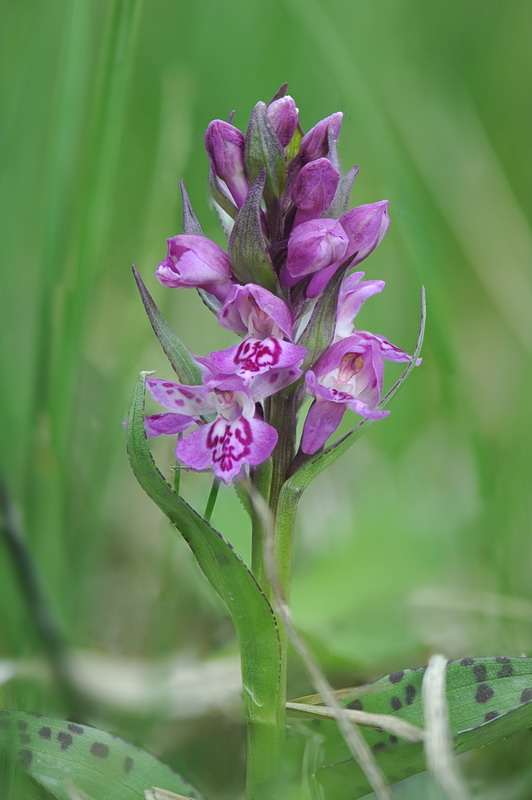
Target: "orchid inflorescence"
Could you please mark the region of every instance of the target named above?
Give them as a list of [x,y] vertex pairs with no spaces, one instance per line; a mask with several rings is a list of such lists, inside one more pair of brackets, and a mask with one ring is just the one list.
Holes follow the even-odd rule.
[[385,288],[382,280],[363,280],[365,273],[351,270],[365,260],[380,242],[389,228],[388,201],[373,202],[348,210],[349,195],[358,167],[342,176],[336,150],[343,115],[339,112],[323,119],[303,135],[296,106],[283,85],[270,103],[256,104],[245,135],[229,122],[214,119],[207,128],[205,142],[210,164],[209,183],[212,199],[228,241],[227,252],[204,236],[183,185],[184,233],[167,239],[168,253],[155,272],[160,283],[170,288],[197,288],[205,304],[214,312],[220,325],[242,337],[239,344],[195,359],[202,381],[199,386],[150,377],[145,382],[152,397],[168,412],[146,416],[147,435],[180,434],[195,425],[195,430],[178,437],[176,457],[193,470],[213,469],[215,475],[226,483],[269,459],[275,449],[285,449],[285,476],[296,453],[296,423],[308,395],[313,399],[303,425],[299,457],[304,459],[320,450],[339,425],[347,408],[366,419],[380,419],[390,412],[378,408],[382,393],[384,361],[407,362],[412,358],[382,336],[356,329],[353,321],[365,300]]

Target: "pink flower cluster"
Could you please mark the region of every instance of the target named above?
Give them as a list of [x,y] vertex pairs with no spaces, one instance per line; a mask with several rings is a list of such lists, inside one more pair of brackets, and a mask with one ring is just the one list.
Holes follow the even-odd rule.
[[[217,316],[219,324],[242,337],[233,347],[196,359],[202,371],[202,385],[192,386],[151,378],[145,383],[152,396],[167,412],[146,417],[147,435],[178,434],[195,425],[195,429],[178,439],[176,457],[195,470],[210,468],[227,484],[247,466],[254,466],[266,460],[275,449],[279,435],[268,419],[270,403],[264,402],[283,391],[296,393],[299,411],[307,394],[314,398],[303,427],[301,450],[308,455],[316,453],[335,431],[348,407],[364,418],[379,419],[390,413],[377,409],[382,393],[384,360],[408,361],[411,357],[383,337],[355,329],[353,321],[366,298],[383,291],[384,281],[363,279],[364,272],[348,273],[375,249],[389,228],[386,200],[346,209],[357,168],[341,176],[336,150],[342,119],[341,112],[323,119],[303,136],[296,105],[283,86],[269,104],[257,103],[245,135],[228,121],[216,120],[208,125],[205,142],[210,164],[210,186],[214,204],[228,238],[228,252],[204,236],[184,191],[185,233],[169,238],[167,255],[155,272],[161,284],[173,288],[197,288]],[[337,311],[326,330],[312,331],[317,319],[312,310],[332,296]],[[310,360],[309,340],[326,342]]]

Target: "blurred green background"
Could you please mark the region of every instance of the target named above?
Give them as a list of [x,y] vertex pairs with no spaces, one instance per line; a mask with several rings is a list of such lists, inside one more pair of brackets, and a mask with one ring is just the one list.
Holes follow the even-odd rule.
[[[215,213],[208,206],[203,135],[208,121],[236,109],[235,124],[245,129],[251,108],[288,80],[304,129],[337,109],[345,112],[339,151],[344,169],[360,164],[352,205],[389,198],[392,225],[385,240],[364,266],[368,277],[386,279],[387,290],[364,307],[359,326],[388,336],[401,347],[412,350],[417,335],[420,284],[427,288],[428,326],[422,362],[394,403],[391,414],[311,487],[301,506],[293,596],[294,617],[337,687],[424,662],[434,650],[448,655],[532,655],[531,427],[530,418],[532,319],[531,155],[532,7],[528,0],[427,3],[415,0],[273,0],[263,3],[163,0],[3,0],[0,38],[2,287],[0,295],[1,469],[53,611],[93,685],[94,722],[138,742],[182,770],[215,800],[237,797],[243,782],[243,742],[231,623],[185,547],[137,485],[128,468],[122,424],[137,371],[154,368],[161,377],[171,373],[147,322],[130,273],[133,261],[177,332],[197,354],[230,344],[193,293],[165,290],[152,275],[165,253],[165,238],[181,231],[178,180],[183,178],[206,233],[222,244]],[[59,688],[39,672],[40,642],[6,547],[0,542],[0,651],[4,679],[12,666],[18,675],[0,686],[3,704],[61,716],[72,711]],[[469,758],[466,767],[486,798],[531,798],[530,735],[496,747]],[[231,492],[224,490],[214,514],[213,522],[247,556],[250,541],[246,520]],[[184,495],[201,508],[210,486],[205,476],[184,476]],[[188,709],[166,703],[185,673],[192,679]],[[291,680],[294,695],[312,690],[296,662]],[[159,462],[166,470],[172,462],[171,443],[157,443]],[[131,679],[131,699],[118,703],[119,688]],[[166,676],[144,672],[153,659]],[[96,666],[87,653],[103,656]]]

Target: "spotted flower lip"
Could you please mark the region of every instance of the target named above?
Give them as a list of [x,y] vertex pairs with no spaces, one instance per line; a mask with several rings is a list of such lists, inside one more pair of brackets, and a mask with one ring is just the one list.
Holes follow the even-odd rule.
[[[270,336],[263,339],[249,337],[239,344],[225,350],[213,352],[211,356],[211,362],[215,369],[222,373],[229,374],[237,374],[246,384],[255,377],[267,372],[285,370],[289,368],[299,368],[306,354],[306,348]],[[296,370],[294,380],[300,375],[302,371]]]
[[[254,398],[241,380],[233,378],[232,389],[228,386],[190,386],[152,378],[146,379],[146,386],[153,398],[172,413],[150,416],[146,424],[150,435],[183,431],[184,418],[189,417],[189,426],[199,422],[199,427],[178,441],[175,456],[193,469],[200,470],[212,467],[216,476],[228,484],[233,478],[241,473],[245,464],[253,466],[267,459],[276,446],[278,435],[274,428],[256,416]],[[200,415],[217,414],[213,422],[201,423]]]
[[265,338],[269,336],[291,339],[293,334],[292,314],[283,300],[257,284],[249,283],[244,285],[233,284],[227,295],[225,302],[218,315],[218,321],[223,327],[238,333],[246,333],[257,338]]
[[389,411],[376,409],[382,394],[383,362],[381,354],[375,343],[362,341],[355,335],[334,344],[319,359],[314,368],[306,373],[305,380],[307,390],[315,399],[306,418],[302,436],[301,449],[306,454],[313,454],[321,448],[339,425],[345,412],[349,408],[364,418],[379,419],[388,416]]
[[156,268],[156,276],[163,285],[173,288],[203,288],[213,294],[219,299],[224,299],[232,284],[232,272],[228,256],[218,245],[205,237],[197,235],[177,235],[167,240],[168,252],[166,259]]

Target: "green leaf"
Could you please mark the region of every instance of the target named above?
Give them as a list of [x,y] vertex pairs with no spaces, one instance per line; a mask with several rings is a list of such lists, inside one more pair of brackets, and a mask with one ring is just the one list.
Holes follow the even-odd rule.
[[209,171],[208,181],[209,189],[214,202],[233,219],[237,216],[237,209],[233,202],[229,199],[222,189],[219,180],[211,167]]
[[265,184],[265,171],[261,170],[250,190],[236,218],[229,240],[229,257],[233,271],[238,278],[245,283],[254,282],[275,292],[276,284],[275,272],[268,251],[268,247],[263,233],[261,215],[261,200]]
[[[491,743],[532,726],[532,659],[522,658],[489,657],[485,658],[470,658],[449,662],[447,669],[446,694],[449,711],[449,723],[456,753],[461,753]],[[357,709],[372,713],[394,715],[419,727],[423,727],[423,710],[421,700],[421,688],[425,667],[397,672],[359,688],[342,690],[336,693],[343,707]],[[325,794],[339,800],[353,800],[366,794],[370,789],[361,771],[349,757],[347,749],[334,721],[306,713],[291,711],[288,703],[289,712],[293,719],[314,719],[313,728],[322,736],[321,765],[317,772],[317,779]],[[360,727],[363,734],[376,756],[380,767],[390,782],[395,782],[426,769],[422,745],[407,743],[376,729]],[[320,703],[319,695],[300,699],[307,704]]]
[[175,333],[159,310],[134,265],[132,270],[147,314],[155,334],[176,374],[181,382],[188,385],[201,385],[201,373],[198,365],[183,343]]
[[347,173],[341,176],[336,192],[330,207],[325,213],[324,216],[332,218],[338,218],[348,211],[351,192],[354,180],[359,170],[359,166],[355,166]]
[[96,800],[144,800],[144,790],[157,786],[193,798],[201,797],[195,789],[167,765],[157,760],[154,756],[111,734],[90,727],[20,711],[0,710],[0,749],[17,761],[19,766],[58,800],[71,800],[76,796],[87,796]]
[[286,178],[286,167],[284,150],[268,118],[266,104],[260,101],[253,109],[246,135],[245,148],[245,159],[248,177],[251,182],[255,180],[264,168],[266,172],[266,196],[267,200],[273,197],[280,197],[284,189]]
[[134,391],[127,429],[127,448],[132,469],[140,485],[179,531],[193,552],[201,569],[228,608],[236,628],[242,657],[242,673],[244,688],[253,694],[257,718],[261,717],[261,708],[271,709],[271,693],[275,694],[279,678],[280,650],[277,620],[267,599],[250,571],[228,541],[179,496],[175,493],[159,471],[151,455],[145,434],[144,417],[144,381],[145,373],[141,373]]
[[184,181],[181,181],[180,185],[182,197],[183,211],[183,230],[186,235],[196,235],[203,236],[204,234],[198,219],[192,207],[185,185]]

